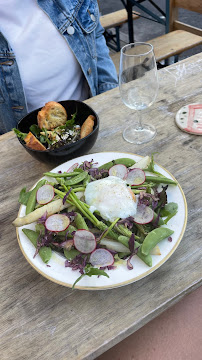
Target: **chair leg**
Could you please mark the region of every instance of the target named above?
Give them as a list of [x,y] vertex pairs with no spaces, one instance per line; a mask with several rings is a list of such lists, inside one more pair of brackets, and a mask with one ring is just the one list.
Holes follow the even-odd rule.
[[120,28],[118,25],[116,28],[116,37],[117,51],[118,53],[120,50],[120,30],[119,32]]
[[108,47],[117,52],[121,51],[120,50],[120,26],[117,26],[115,29],[115,34],[111,32],[113,31],[107,30],[109,31],[105,30],[104,35],[106,42]]

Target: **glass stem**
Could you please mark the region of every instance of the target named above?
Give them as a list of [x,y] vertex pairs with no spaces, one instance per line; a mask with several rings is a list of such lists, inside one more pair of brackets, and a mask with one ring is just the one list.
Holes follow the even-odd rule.
[[142,111],[140,110],[138,111],[137,112],[138,116],[137,114],[138,118],[137,130],[142,130],[143,129],[142,124]]

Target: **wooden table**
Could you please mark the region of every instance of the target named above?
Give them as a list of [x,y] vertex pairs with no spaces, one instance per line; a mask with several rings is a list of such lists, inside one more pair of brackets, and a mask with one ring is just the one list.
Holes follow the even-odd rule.
[[176,112],[185,104],[202,101],[202,53],[159,71],[160,90],[157,101],[145,116],[146,120],[154,124],[158,131],[156,138],[148,144],[135,146],[124,141],[122,137],[122,131],[129,115],[132,121],[134,115],[121,102],[118,88],[93,98],[87,101],[99,114],[101,124],[98,140],[90,152],[113,151],[124,151],[144,155],[156,152],[155,159],[175,176],[183,188],[188,204],[188,222],[185,234],[178,248],[166,263],[149,276],[135,283],[119,288],[103,291],[86,291],[72,290],[56,284],[42,277],[27,263],[19,248],[14,227],[10,224],[16,216],[19,206],[17,200],[20,189],[24,186],[30,188],[42,175],[44,171],[50,170],[51,166],[43,164],[32,158],[22,147],[12,132],[0,136],[1,204],[1,250],[0,254],[1,272],[1,359],[18,360],[37,359],[44,360],[57,359],[64,360],[93,359],[137,330],[192,291],[201,285],[202,273],[202,224],[201,220],[202,206],[202,154],[202,137],[190,135],[178,129],[174,120]]

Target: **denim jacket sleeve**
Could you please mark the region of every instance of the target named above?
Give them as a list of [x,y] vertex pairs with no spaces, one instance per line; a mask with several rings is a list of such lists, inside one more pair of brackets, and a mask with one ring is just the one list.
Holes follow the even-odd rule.
[[101,25],[99,20],[97,27],[96,28],[96,39],[97,61],[98,83],[98,92],[99,94],[111,89],[117,87],[118,83],[117,75],[115,67],[109,55],[109,51],[103,34],[104,30]]

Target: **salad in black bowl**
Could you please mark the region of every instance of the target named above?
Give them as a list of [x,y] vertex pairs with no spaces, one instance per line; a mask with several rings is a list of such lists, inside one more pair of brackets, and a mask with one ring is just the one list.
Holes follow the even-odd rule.
[[83,102],[74,100],[67,100],[58,103],[53,101],[49,102],[42,108],[37,109],[30,113],[20,120],[16,129],[13,129],[17,136],[20,142],[29,153],[36,158],[41,161],[55,164],[59,164],[77,156],[83,155],[89,151],[94,144],[97,138],[99,129],[99,118],[93,109]]

